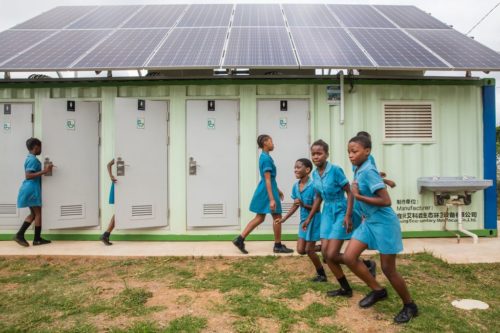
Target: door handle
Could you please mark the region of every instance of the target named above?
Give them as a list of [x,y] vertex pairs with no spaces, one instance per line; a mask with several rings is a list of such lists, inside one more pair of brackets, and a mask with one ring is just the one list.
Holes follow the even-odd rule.
[[120,157],[118,157],[116,161],[117,175],[118,176],[125,176],[125,167],[129,167],[130,165],[125,164],[125,161]]
[[190,157],[189,160],[189,175],[196,175],[197,173],[197,169],[199,166],[196,162],[193,157]]
[[[53,164],[49,157],[45,157],[44,162],[44,169],[46,169],[49,165]],[[45,173],[45,176],[52,176],[52,171]]]

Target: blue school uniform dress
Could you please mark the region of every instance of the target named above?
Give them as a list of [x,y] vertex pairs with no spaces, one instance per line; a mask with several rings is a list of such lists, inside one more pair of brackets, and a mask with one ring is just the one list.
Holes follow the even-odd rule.
[[[250,206],[250,211],[251,211],[257,214],[267,214],[271,213],[276,214],[281,214],[282,210],[276,178],[277,169],[272,158],[268,152],[263,151],[260,156],[259,161],[259,170],[261,179],[254,193]],[[270,172],[271,176],[271,183],[272,191],[276,205],[276,210],[271,212],[269,205],[270,205],[270,200],[267,191],[265,181],[265,176],[264,176],[266,172]]]
[[[317,168],[312,173],[314,188],[324,201],[323,208],[321,215],[321,220],[320,237],[323,239],[337,239],[341,240],[350,239],[352,233],[347,233],[343,223],[347,207],[347,200],[344,194],[343,187],[349,183],[342,169],[338,166],[328,162],[322,175],[320,176]],[[353,228],[356,226],[353,223]]]
[[[321,216],[321,212],[316,213],[305,231],[302,229],[302,225],[309,215],[310,210],[304,207],[300,207],[300,222],[298,234],[298,237],[303,239],[308,242],[320,240]],[[292,189],[292,193],[291,198],[294,200],[299,199],[303,204],[307,205],[312,206],[313,202],[317,195],[314,189],[312,178],[308,181],[305,185],[301,192],[300,189],[300,181],[295,183]]]
[[[366,244],[368,248],[377,250],[382,254],[397,254],[403,250],[400,222],[394,210],[390,207],[383,207],[371,205],[360,201],[358,203],[365,220],[354,232],[352,237]],[[377,190],[385,188],[385,184],[380,176],[378,171],[368,159],[366,162],[357,169],[354,180],[358,181],[359,191],[361,195],[369,197],[374,197]]]
[[[354,223],[358,224],[362,223],[363,217],[360,206],[358,201],[354,201],[353,209],[351,218],[353,222],[354,225]],[[370,154],[368,157],[368,159],[376,169],[378,169],[377,168],[374,157]],[[357,167],[358,166],[352,165],[352,171],[355,172]]]
[[[19,191],[17,202],[17,207],[19,208],[39,206],[42,206],[41,185],[41,176],[31,179],[25,179],[22,184]],[[35,155],[29,154],[26,159],[24,165],[25,172],[32,173],[40,172],[42,169],[41,162],[37,159]]]
[[114,184],[112,181],[112,183],[109,195],[109,204],[114,204],[115,202],[115,195],[114,188]]

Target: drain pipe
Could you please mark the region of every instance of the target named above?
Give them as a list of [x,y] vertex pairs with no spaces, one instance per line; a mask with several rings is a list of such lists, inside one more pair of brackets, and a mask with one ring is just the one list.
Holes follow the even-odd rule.
[[458,212],[458,231],[459,231],[473,238],[473,243],[476,244],[478,243],[478,236],[475,234],[463,228],[462,219],[462,204],[458,203],[459,204],[456,204]]

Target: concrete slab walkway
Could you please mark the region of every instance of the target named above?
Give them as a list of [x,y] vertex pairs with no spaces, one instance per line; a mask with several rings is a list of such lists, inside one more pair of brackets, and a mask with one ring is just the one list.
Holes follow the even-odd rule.
[[[140,242],[124,241],[116,242],[111,246],[105,246],[101,242],[89,241],[57,241],[48,245],[24,248],[11,241],[0,241],[0,256],[36,256],[40,255],[53,256],[90,256],[123,257],[164,256],[189,256],[200,257],[227,256],[231,257],[244,256],[229,242]],[[462,238],[459,244],[455,238],[431,238],[427,239],[404,239],[404,253],[430,252],[450,263],[500,263],[500,238],[480,238],[479,244],[473,244],[471,238]],[[247,241],[247,248],[251,256],[260,256],[273,255],[272,250],[273,243],[269,241]],[[289,248],[295,248],[295,242],[284,242]],[[366,254],[373,254],[375,251],[367,251]]]

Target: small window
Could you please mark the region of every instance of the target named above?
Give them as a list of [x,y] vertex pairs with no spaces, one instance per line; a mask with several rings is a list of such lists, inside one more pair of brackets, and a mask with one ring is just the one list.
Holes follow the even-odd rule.
[[410,102],[387,102],[383,104],[384,114],[384,142],[405,142],[409,143],[430,142],[434,141],[433,130],[433,107],[431,102],[420,102],[416,103]]

